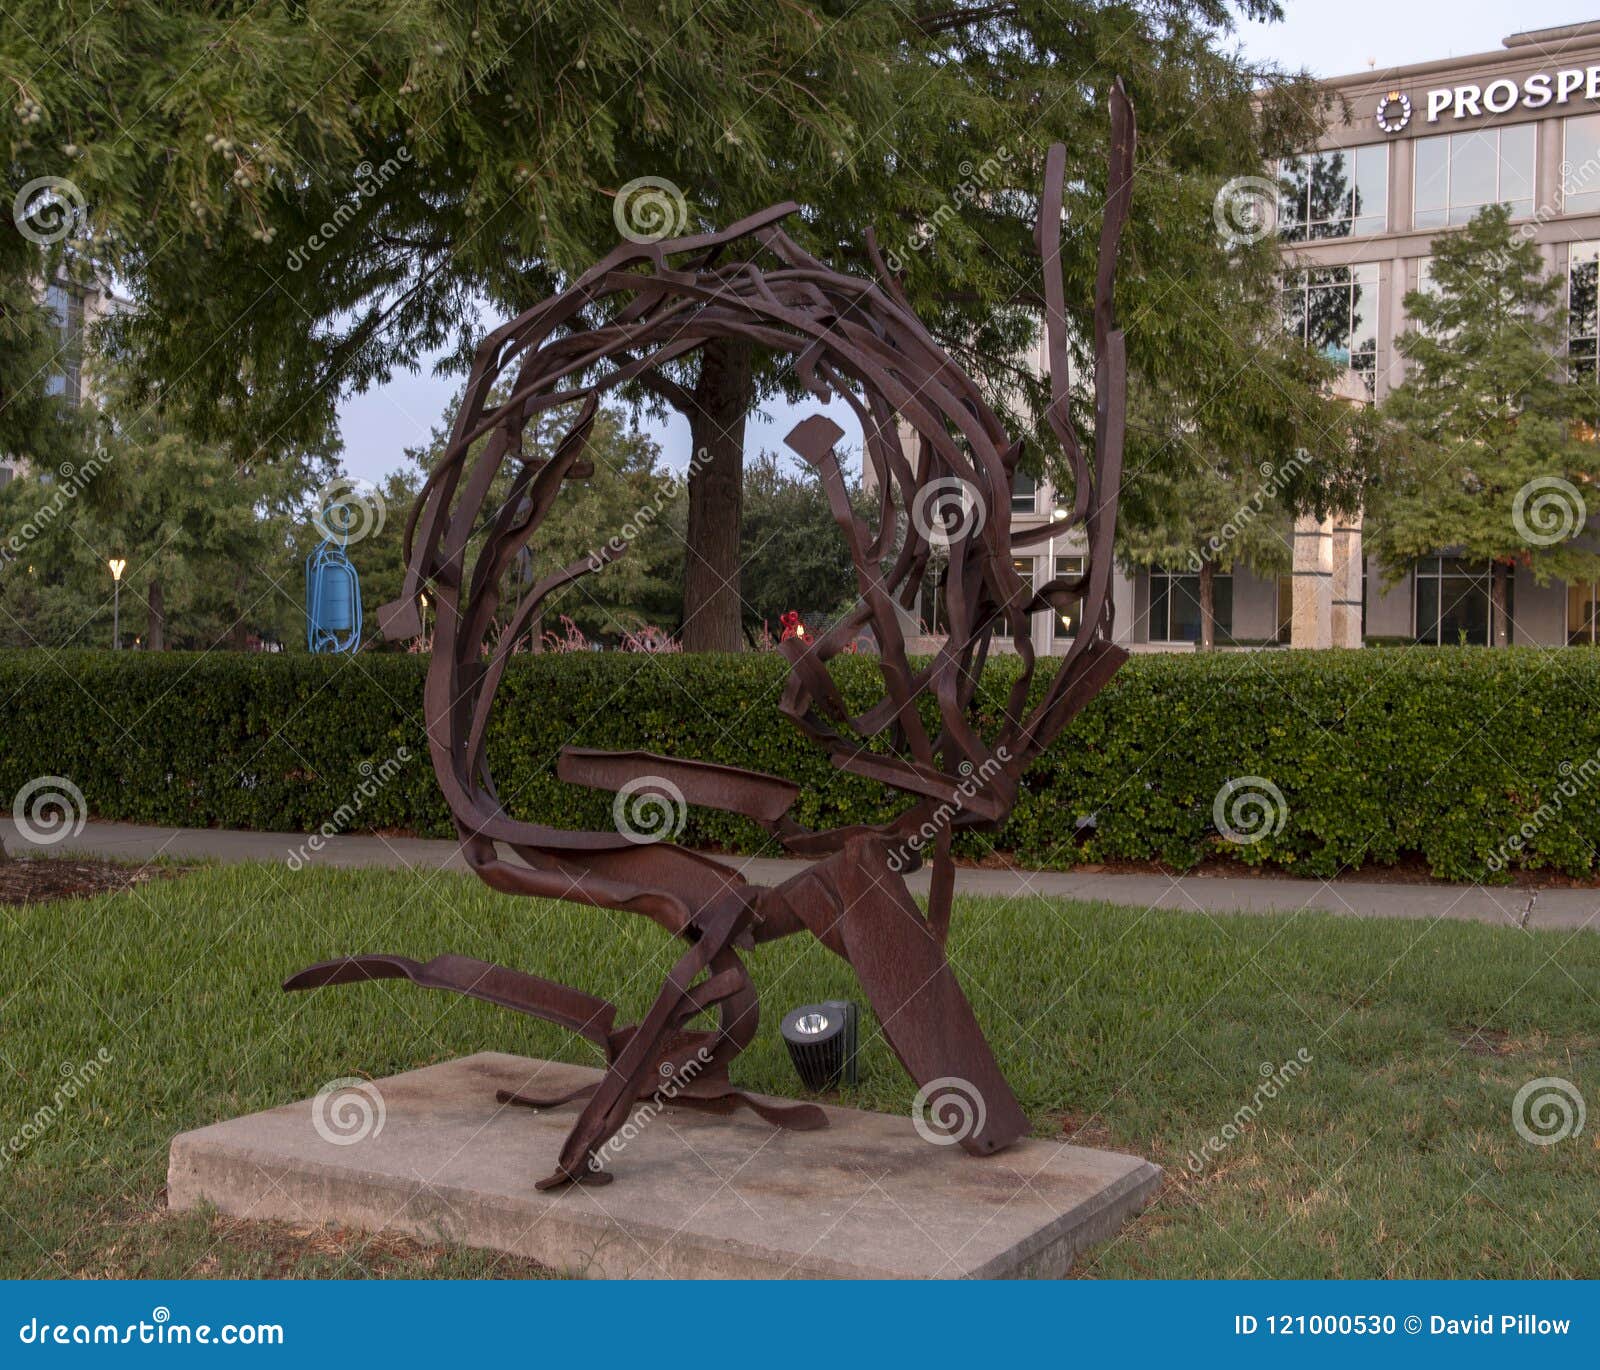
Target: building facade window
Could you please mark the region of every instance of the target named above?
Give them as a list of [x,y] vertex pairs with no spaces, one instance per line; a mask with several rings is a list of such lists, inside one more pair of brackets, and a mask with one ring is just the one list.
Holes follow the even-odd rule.
[[1035,477],[1018,471],[1013,477],[1011,491],[1011,512],[1031,514],[1036,512],[1038,489],[1038,483]]
[[[1427,645],[1490,645],[1491,591],[1489,566],[1453,557],[1441,556],[1419,560],[1414,571],[1415,601],[1415,641]],[[1511,616],[1513,583],[1507,583],[1507,616]]]
[[1568,350],[1573,370],[1591,379],[1595,379],[1597,363],[1597,339],[1600,335],[1600,323],[1597,319],[1597,289],[1600,285],[1600,242],[1576,242],[1569,246]]
[[1563,121],[1563,152],[1562,157],[1563,211],[1568,214],[1591,212],[1600,208],[1600,115],[1587,115],[1568,118]]
[[[1034,586],[1034,561],[1030,558],[1013,559],[1012,565],[1014,570],[1023,581],[1027,595],[1031,597]],[[1009,624],[1003,615],[997,614],[994,620],[994,638],[998,641],[1009,641],[1013,639]]]
[[[1171,571],[1157,567],[1150,570],[1149,638],[1153,642],[1199,642],[1201,635],[1200,583],[1198,574]],[[1232,638],[1232,574],[1218,572],[1213,578],[1213,607],[1216,641],[1221,642]]]
[[[1071,640],[1079,631],[1081,615],[1081,597],[1075,597],[1066,607],[1053,614],[1053,637],[1057,640]],[[1086,559],[1081,555],[1065,555],[1054,558],[1054,578],[1083,575]]]
[[75,407],[82,401],[82,383],[81,370],[83,323],[83,302],[80,294],[59,283],[52,283],[45,290],[45,306],[55,317],[57,333],[55,362],[59,369],[46,378],[45,388],[46,394],[64,397]]
[[1487,205],[1508,204],[1514,217],[1531,216],[1534,206],[1535,125],[1527,124],[1416,139],[1413,208],[1413,225],[1419,229],[1465,224]]
[[1385,143],[1354,148],[1327,150],[1290,158],[1280,164],[1279,231],[1282,240],[1291,242],[1379,234],[1388,229],[1388,194],[1389,148]]
[[1593,582],[1569,583],[1567,587],[1567,645],[1588,645],[1600,641],[1597,631],[1597,585]]
[[1283,298],[1286,328],[1312,349],[1342,363],[1362,377],[1369,398],[1374,394],[1377,363],[1378,264],[1371,263],[1345,267],[1317,268],[1290,272],[1286,279]]

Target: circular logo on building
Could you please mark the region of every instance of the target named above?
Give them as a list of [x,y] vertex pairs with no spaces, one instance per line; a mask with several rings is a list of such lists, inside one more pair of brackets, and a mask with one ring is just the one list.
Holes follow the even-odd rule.
[[1381,130],[1389,134],[1397,133],[1407,127],[1412,114],[1412,105],[1408,96],[1401,91],[1391,90],[1380,98],[1376,112],[1376,122]]

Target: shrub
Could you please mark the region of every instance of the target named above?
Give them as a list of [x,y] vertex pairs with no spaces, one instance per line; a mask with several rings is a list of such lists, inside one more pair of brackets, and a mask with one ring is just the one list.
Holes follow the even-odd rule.
[[[1600,651],[1417,649],[1137,656],[1028,774],[1012,820],[997,837],[964,837],[969,856],[997,847],[1018,864],[1059,867],[1100,859],[1160,860],[1184,869],[1210,854],[1313,876],[1420,857],[1439,877],[1493,879],[1507,865],[1593,873],[1600,833]],[[40,775],[64,775],[78,785],[96,817],[156,823],[310,832],[322,826],[449,836],[452,827],[429,761],[420,706],[426,659],[395,653],[346,658],[125,652],[0,652],[0,798]],[[779,657],[574,653],[513,658],[501,688],[489,750],[501,797],[514,816],[564,827],[611,827],[611,795],[558,782],[552,767],[562,745],[632,748],[737,765],[792,778],[805,786],[794,816],[809,827],[881,819],[899,807],[897,796],[839,771],[775,711],[785,672]],[[1213,807],[1224,784],[1268,781],[1283,797],[1256,841],[1240,844],[1218,835]],[[734,816],[694,809],[680,841],[743,850],[771,849],[760,829]],[[835,671],[853,705],[879,695],[873,658],[839,659]],[[978,702],[988,724],[997,717],[1016,663],[992,662]],[[1093,815],[1093,836],[1075,844],[1077,820]]]

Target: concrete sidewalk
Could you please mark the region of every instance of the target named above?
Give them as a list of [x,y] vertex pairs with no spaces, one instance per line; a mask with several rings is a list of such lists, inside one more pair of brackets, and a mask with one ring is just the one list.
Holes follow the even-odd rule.
[[[956,878],[958,893],[995,897],[1043,896],[1102,901],[1133,907],[1223,913],[1318,911],[1346,916],[1477,921],[1513,928],[1550,929],[1600,928],[1600,889],[1527,889],[1505,886],[1418,884],[1255,877],[1179,876],[960,868]],[[466,869],[454,841],[344,834],[320,840],[317,852],[307,851],[305,835],[214,829],[189,829],[90,821],[79,834],[46,847],[32,847],[19,835],[10,817],[0,818],[0,836],[13,854],[65,855],[69,852],[129,861],[161,856],[177,859],[286,862],[295,853],[303,863],[335,867],[440,868]],[[754,883],[777,884],[808,864],[791,859],[724,856]],[[926,892],[926,870],[909,879],[914,892]]]

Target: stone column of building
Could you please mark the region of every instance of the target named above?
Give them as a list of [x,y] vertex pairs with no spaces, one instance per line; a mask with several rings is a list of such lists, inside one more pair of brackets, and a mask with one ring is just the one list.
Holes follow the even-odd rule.
[[1333,522],[1307,514],[1299,517],[1295,523],[1292,585],[1291,648],[1329,648],[1333,643]]
[[1362,628],[1363,562],[1361,516],[1339,516],[1333,524],[1331,546],[1331,646],[1357,649],[1363,645]]

